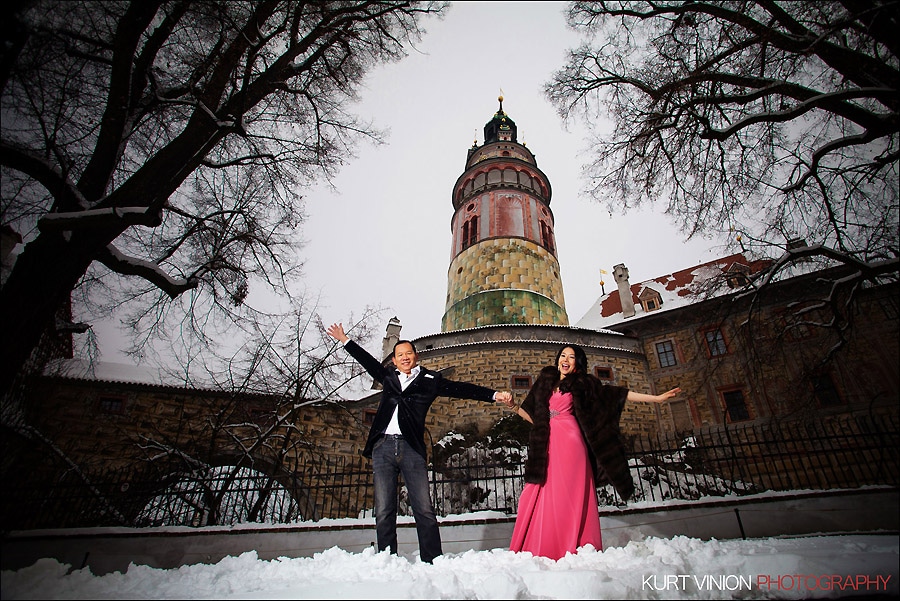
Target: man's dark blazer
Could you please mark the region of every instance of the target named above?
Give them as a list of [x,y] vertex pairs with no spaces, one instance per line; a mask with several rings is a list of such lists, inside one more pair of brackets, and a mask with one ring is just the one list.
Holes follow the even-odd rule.
[[430,406],[438,396],[471,399],[491,402],[496,391],[492,389],[469,383],[452,381],[443,377],[440,373],[421,367],[419,375],[402,391],[398,371],[392,367],[386,367],[365,350],[350,339],[344,347],[351,356],[360,363],[373,378],[382,385],[382,397],[362,454],[367,457],[371,457],[374,445],[383,436],[395,409],[399,405],[398,420],[401,431],[408,444],[423,457],[427,457],[424,441],[425,418]]

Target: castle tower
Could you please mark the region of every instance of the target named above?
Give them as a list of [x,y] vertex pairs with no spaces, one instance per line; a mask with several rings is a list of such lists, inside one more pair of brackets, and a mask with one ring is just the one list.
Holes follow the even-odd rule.
[[[452,188],[453,206],[451,260],[448,272],[448,290],[441,332],[414,339],[421,363],[455,380],[471,382],[501,390],[510,390],[521,400],[543,367],[553,364],[561,345],[578,344],[586,351],[590,373],[601,373],[610,384],[648,390],[646,360],[639,341],[615,332],[579,328],[569,325],[564,302],[554,234],[554,217],[550,209],[551,189],[548,178],[538,167],[533,153],[517,140],[516,123],[504,112],[501,97],[499,110],[484,127],[484,145],[473,144],[468,152],[465,169]],[[464,399],[437,399],[426,417],[427,439],[435,443],[452,430],[474,427],[483,434],[509,413],[503,406]],[[623,420],[635,422],[637,431],[654,430],[658,411],[656,404],[636,403],[625,408]]]
[[552,192],[548,178],[537,166],[536,158],[524,145],[517,142],[517,124],[503,111],[501,95],[499,110],[484,127],[484,144],[479,147],[476,142],[469,150],[465,170],[455,183],[452,194],[454,213],[451,221],[452,245],[445,312],[442,321],[442,332],[492,325],[525,324],[568,325],[554,234],[554,218],[549,206]]

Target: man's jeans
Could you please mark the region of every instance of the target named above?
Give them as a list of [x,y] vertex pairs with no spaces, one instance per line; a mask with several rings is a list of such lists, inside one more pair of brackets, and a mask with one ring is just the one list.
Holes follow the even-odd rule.
[[391,553],[397,554],[397,542],[396,523],[398,498],[397,483],[397,474],[401,474],[408,491],[410,504],[415,518],[420,552],[420,557],[423,562],[431,563],[433,558],[442,554],[441,541],[437,521],[429,493],[427,469],[425,459],[420,455],[400,436],[384,436],[374,447],[372,457],[374,476],[376,531],[378,550],[382,551],[389,548]]

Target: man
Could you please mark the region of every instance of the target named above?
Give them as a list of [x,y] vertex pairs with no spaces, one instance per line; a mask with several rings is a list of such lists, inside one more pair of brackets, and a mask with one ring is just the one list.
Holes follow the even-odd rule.
[[346,335],[341,324],[333,324],[325,331],[331,336],[342,343],[349,354],[362,365],[371,376],[382,385],[382,396],[362,455],[371,459],[374,474],[376,531],[378,550],[390,549],[391,553],[397,554],[396,518],[397,514],[397,473],[401,474],[406,485],[416,524],[421,560],[430,563],[442,553],[440,534],[429,492],[424,435],[426,413],[436,397],[441,396],[507,403],[513,399],[511,394],[472,384],[445,379],[440,373],[419,366],[417,352],[412,342],[405,340],[396,342],[392,355],[393,369],[386,367]]

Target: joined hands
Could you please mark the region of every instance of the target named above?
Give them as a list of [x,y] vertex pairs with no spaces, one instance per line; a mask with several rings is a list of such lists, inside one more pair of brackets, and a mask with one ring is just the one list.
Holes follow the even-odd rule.
[[500,391],[495,396],[495,401],[499,403],[504,403],[508,407],[514,406],[514,399],[512,394],[508,391]]

